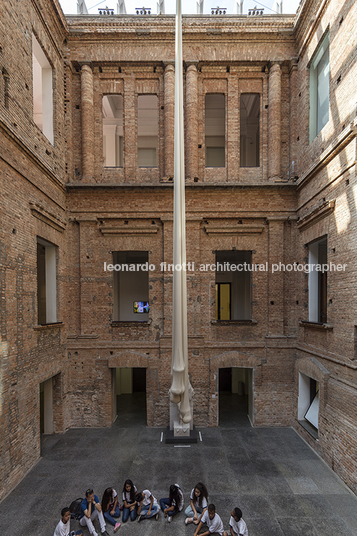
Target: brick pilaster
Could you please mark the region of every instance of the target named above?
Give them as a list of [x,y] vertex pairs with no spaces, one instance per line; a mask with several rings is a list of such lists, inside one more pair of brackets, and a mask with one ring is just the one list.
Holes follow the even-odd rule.
[[174,114],[175,92],[175,72],[173,64],[168,64],[165,69],[164,80],[164,119],[165,141],[165,178],[173,177],[174,173]]
[[82,176],[83,180],[93,182],[94,180],[94,118],[93,95],[93,73],[91,67],[88,65],[83,65],[81,69],[81,116],[82,126],[81,130],[82,136]]
[[198,176],[198,74],[196,64],[190,64],[187,69],[186,76],[186,146],[185,150],[186,154],[186,178],[193,179]]
[[297,98],[298,65],[296,59],[290,61],[290,151],[289,174],[290,178],[294,178],[298,174],[297,161],[297,115],[298,111]]
[[276,62],[271,65],[269,73],[269,123],[268,130],[269,144],[268,149],[269,153],[268,160],[268,173],[269,179],[275,179],[280,177],[281,173],[281,71],[280,64]]
[[125,180],[135,178],[136,173],[137,153],[137,129],[136,116],[137,104],[135,92],[135,77],[129,76],[124,79],[124,115],[125,119],[124,124],[124,168]]

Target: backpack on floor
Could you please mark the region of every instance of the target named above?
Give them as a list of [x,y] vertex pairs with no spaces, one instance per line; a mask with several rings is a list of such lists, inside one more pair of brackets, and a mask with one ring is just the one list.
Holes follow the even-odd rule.
[[69,507],[70,513],[70,517],[77,520],[80,518],[81,512],[81,504],[83,500],[83,498],[79,498],[71,502]]

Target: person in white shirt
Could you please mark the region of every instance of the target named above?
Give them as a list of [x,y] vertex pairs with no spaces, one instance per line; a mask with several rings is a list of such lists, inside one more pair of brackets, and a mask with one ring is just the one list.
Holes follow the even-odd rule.
[[168,522],[171,522],[173,517],[179,512],[182,511],[184,503],[183,492],[178,484],[171,484],[169,492],[169,497],[160,499],[160,506]]
[[[199,532],[201,536],[211,536],[212,534],[222,536],[228,536],[223,527],[223,523],[219,515],[216,513],[214,504],[209,504],[207,509],[203,515],[199,524],[195,531],[194,536],[198,536]],[[208,530],[200,533],[200,531],[203,525],[207,526]]]
[[156,517],[157,521],[159,517],[159,506],[156,498],[152,495],[150,491],[146,489],[141,493],[137,493],[136,498],[138,505],[138,511],[137,509],[138,516],[137,520],[139,523],[142,519],[147,518]]
[[200,482],[192,489],[190,497],[190,505],[186,508],[185,513],[187,517],[185,521],[186,525],[190,523],[198,524],[201,520],[203,513],[206,511],[208,502],[208,492],[206,486]]
[[231,513],[230,523],[229,521],[231,536],[248,536],[248,531],[247,526],[245,522],[242,518],[242,511],[238,508],[234,508]]
[[122,521],[123,523],[127,522],[130,516],[131,521],[135,521],[137,517],[137,510],[138,506],[135,497],[137,492],[137,488],[130,479],[127,479],[124,484],[123,491],[123,508]]
[[[66,507],[62,509],[61,514],[61,519],[57,525],[54,532],[54,536],[69,536],[70,532],[70,511],[68,507]],[[81,530],[76,531],[78,532],[73,532],[73,535],[82,536],[83,536],[83,534]]]

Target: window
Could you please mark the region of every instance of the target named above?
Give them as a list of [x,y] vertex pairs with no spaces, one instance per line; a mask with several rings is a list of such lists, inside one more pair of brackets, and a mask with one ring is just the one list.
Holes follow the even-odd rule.
[[205,101],[205,137],[206,159],[206,167],[225,167],[225,96],[222,94],[206,94]]
[[155,95],[140,95],[138,98],[138,167],[157,167],[158,137],[158,97]]
[[114,276],[114,321],[149,321],[148,305],[149,299],[149,277],[148,252],[138,251],[122,251],[120,252],[113,252],[113,262],[115,267]]
[[316,432],[319,427],[318,421],[319,417],[319,382],[314,379],[309,377],[302,373],[299,373],[299,385],[298,408],[298,419],[300,423],[310,431],[311,431],[311,425]]
[[103,124],[103,145],[104,167],[123,167],[123,99],[122,95],[104,95],[102,102]]
[[251,264],[251,251],[221,251],[216,253],[216,320],[251,320],[251,271],[249,271]]
[[38,237],[37,242],[37,292],[38,314],[38,324],[47,324],[57,322],[57,310],[56,297],[57,293],[56,284],[56,246]]
[[260,94],[241,94],[240,101],[240,167],[259,167],[260,163]]
[[310,144],[317,135],[327,123],[329,119],[329,34],[327,34],[317,51],[310,65]]
[[327,263],[327,238],[322,239],[312,243],[308,246],[309,252],[309,264],[308,287],[309,309],[309,322],[325,323],[327,320],[327,271],[324,270],[324,267]]
[[40,45],[33,34],[32,39],[33,76],[33,118],[35,123],[42,131],[49,141],[53,144],[54,140],[53,127],[53,101],[52,78],[52,68]]

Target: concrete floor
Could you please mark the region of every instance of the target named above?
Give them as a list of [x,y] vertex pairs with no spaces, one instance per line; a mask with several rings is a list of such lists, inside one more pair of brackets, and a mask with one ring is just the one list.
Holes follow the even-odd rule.
[[[123,395],[118,398],[120,415],[111,429],[72,429],[62,436],[48,436],[43,438],[42,457],[38,464],[6,499],[0,505],[0,535],[5,536],[52,536],[62,508],[78,497],[83,497],[85,490],[91,486],[100,498],[105,488],[112,485],[121,496],[124,479],[131,478],[139,490],[149,488],[157,498],[166,497],[170,483],[178,482],[184,491],[186,507],[191,489],[199,480],[206,484],[209,492],[209,500],[215,504],[227,531],[231,509],[237,505],[241,508],[251,536],[357,536],[357,498],[291,428],[251,428],[245,414],[245,397],[221,395],[220,428],[200,429],[203,439],[197,445],[178,447],[160,442],[161,429],[145,428],[145,400],[143,394],[133,396]],[[117,534],[193,536],[194,525],[184,526],[185,515],[181,512],[169,525],[161,514],[159,521],[145,520],[139,524],[128,521]],[[77,530],[79,525],[75,520],[71,528]],[[107,524],[108,533],[113,534],[113,528]]]

